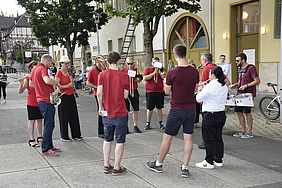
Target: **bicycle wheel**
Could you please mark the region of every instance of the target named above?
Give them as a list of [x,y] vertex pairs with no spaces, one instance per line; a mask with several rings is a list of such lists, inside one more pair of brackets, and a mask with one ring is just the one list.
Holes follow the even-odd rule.
[[266,96],[261,99],[259,105],[260,110],[263,116],[270,120],[275,120],[279,118],[280,114],[280,107],[279,103],[275,100],[274,99],[273,101],[274,97]]

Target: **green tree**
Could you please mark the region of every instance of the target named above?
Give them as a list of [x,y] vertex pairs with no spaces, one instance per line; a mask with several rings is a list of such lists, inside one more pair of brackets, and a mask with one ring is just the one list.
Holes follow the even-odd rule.
[[145,47],[146,63],[150,63],[153,56],[153,40],[155,35],[156,35],[161,17],[164,16],[168,17],[177,12],[181,9],[187,10],[192,13],[200,10],[199,0],[153,0],[155,1],[149,0],[124,0],[127,4],[127,9],[122,11],[118,11],[114,9],[110,5],[106,5],[106,12],[113,16],[117,16],[121,17],[130,16],[134,21],[136,25],[142,22],[144,29],[144,41]]
[[[67,53],[72,63],[73,61],[73,55],[76,45],[88,45],[89,32],[96,32],[95,17],[99,17],[100,23],[99,21],[98,28],[100,29],[102,25],[107,24],[107,14],[103,12],[103,9],[97,8],[91,4],[94,0],[71,0],[73,1],[65,0],[18,0],[18,3],[26,9],[28,14],[30,18],[30,22],[33,29],[34,34],[40,41],[43,46],[57,45],[59,44],[63,46],[67,49]],[[104,0],[95,0],[95,2],[99,4],[104,2]]]

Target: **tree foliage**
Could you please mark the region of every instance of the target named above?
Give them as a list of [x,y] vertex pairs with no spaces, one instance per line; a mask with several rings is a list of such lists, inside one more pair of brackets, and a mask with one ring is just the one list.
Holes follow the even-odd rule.
[[166,16],[167,17],[172,15],[177,12],[181,9],[187,10],[191,13],[194,13],[200,10],[200,3],[199,5],[200,0],[124,0],[127,4],[127,9],[122,11],[115,10],[112,6],[108,5],[106,7],[106,12],[113,16],[117,16],[122,17],[129,16],[133,19],[135,24],[143,23],[144,29],[144,39],[146,58],[147,63],[151,62],[153,55],[153,39],[156,34],[158,30],[159,23],[162,16]]
[[[18,0],[18,3],[26,9],[28,14],[30,18],[30,22],[35,35],[40,41],[43,46],[57,45],[59,44],[64,46],[67,50],[69,58],[73,61],[73,55],[76,45],[88,45],[89,32],[96,32],[95,18],[99,17],[100,22],[98,24],[98,28],[107,23],[107,14],[103,12],[103,9],[95,7],[93,4],[93,0]],[[103,3],[105,0],[95,0],[96,3]]]

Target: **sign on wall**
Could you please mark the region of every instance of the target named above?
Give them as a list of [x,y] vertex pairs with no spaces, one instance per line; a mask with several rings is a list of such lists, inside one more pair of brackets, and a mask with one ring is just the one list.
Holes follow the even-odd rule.
[[248,64],[251,64],[255,65],[255,60],[256,62],[255,55],[255,49],[245,49],[244,51],[243,49],[243,54],[244,52],[247,56],[247,60]]
[[31,57],[32,57],[32,52],[30,51],[25,51],[25,56],[26,58]]

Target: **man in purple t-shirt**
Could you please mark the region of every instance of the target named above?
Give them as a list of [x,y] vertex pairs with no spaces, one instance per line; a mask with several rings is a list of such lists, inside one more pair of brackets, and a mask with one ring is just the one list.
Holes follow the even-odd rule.
[[152,162],[147,162],[146,166],[151,170],[159,173],[162,172],[162,164],[169,150],[173,136],[176,136],[181,126],[183,126],[184,148],[184,159],[183,164],[181,168],[181,173],[182,177],[187,178],[190,174],[188,170],[188,166],[190,159],[192,151],[192,136],[196,110],[195,96],[194,95],[196,86],[199,81],[199,75],[197,71],[193,66],[188,64],[186,60],[186,47],[183,45],[176,45],[173,50],[175,58],[178,62],[178,66],[168,72],[165,85],[164,90],[167,95],[172,94],[171,99],[171,108],[167,118],[167,122],[166,124],[165,131],[157,160]]
[[[260,79],[255,67],[255,66],[251,65],[247,63],[247,57],[245,53],[240,53],[240,54],[236,56],[236,63],[239,68],[238,81],[238,82],[229,86],[230,88],[237,87],[237,89],[238,87],[237,94],[248,93],[252,93],[253,97],[257,96],[256,95],[256,85],[260,84]],[[253,119],[251,111],[251,107],[248,107],[236,106],[234,110],[237,114],[239,121],[241,129],[241,132],[237,133],[233,135],[234,137],[247,138],[251,138],[253,137],[252,130],[253,123]],[[246,127],[246,123],[247,121],[247,125]]]

